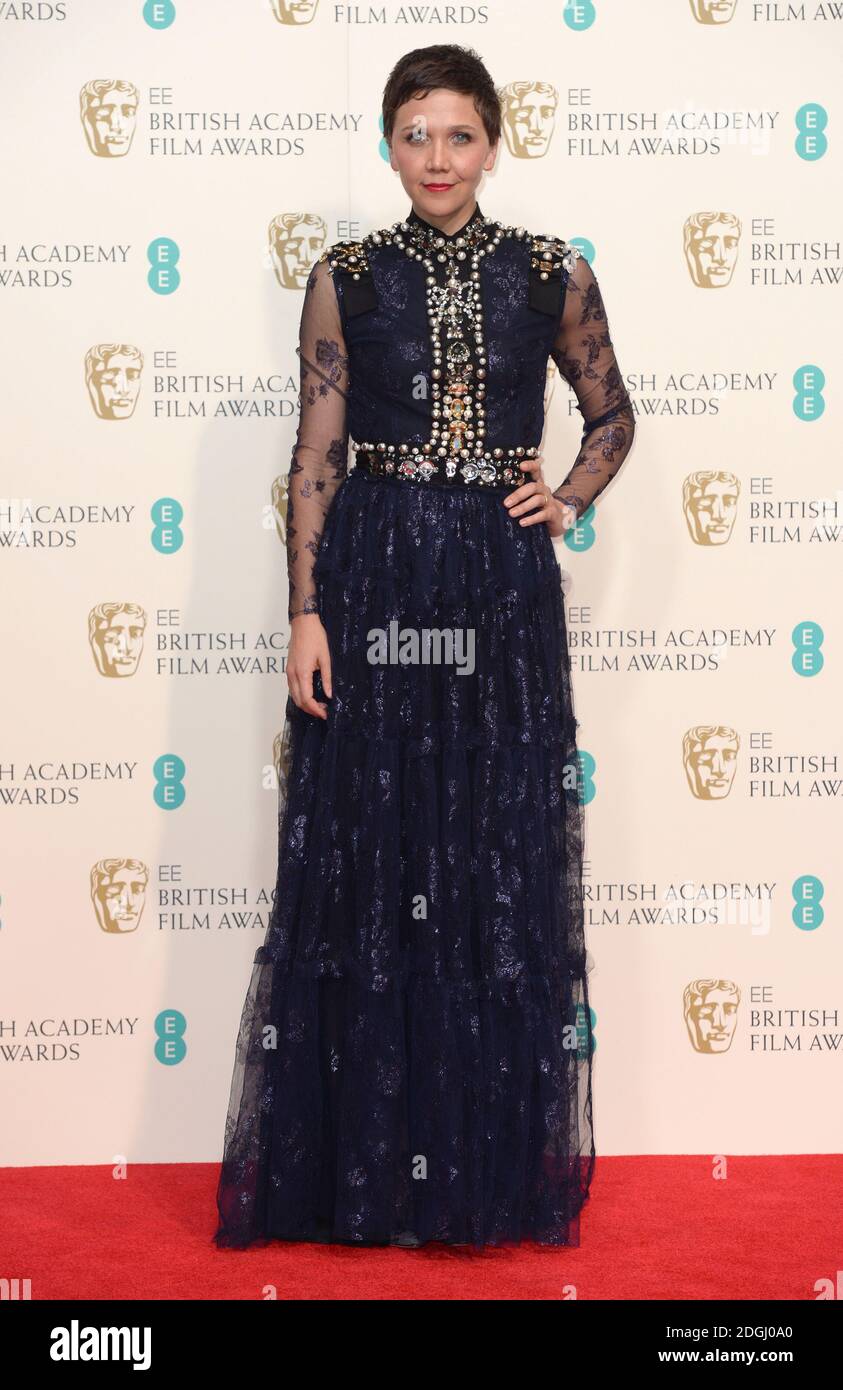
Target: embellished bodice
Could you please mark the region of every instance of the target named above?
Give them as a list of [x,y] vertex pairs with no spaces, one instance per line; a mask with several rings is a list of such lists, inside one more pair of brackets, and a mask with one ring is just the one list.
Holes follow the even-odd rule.
[[508,482],[520,479],[512,458],[539,446],[543,429],[547,363],[557,334],[563,289],[563,269],[571,270],[580,252],[557,239],[536,236],[486,220],[478,210],[461,232],[447,237],[412,212],[408,220],[359,240],[335,243],[322,254],[333,276],[348,359],[351,387],[348,403],[348,434],[364,449],[384,453],[385,470],[425,481]]
[[308,277],[300,331],[301,388],[299,428],[290,469],[287,526],[290,615],[317,610],[312,571],[327,507],[348,466],[348,441],[352,441],[357,463],[409,485],[493,487],[515,486],[526,480],[518,459],[537,455],[543,431],[548,358],[553,360],[574,390],[586,425],[577,459],[555,496],[581,515],[621,465],[632,442],[635,416],[617,365],[597,280],[578,248],[557,237],[539,235],[486,218],[478,206],[457,232],[444,233],[411,210],[407,218],[357,240],[336,241],[321,254]]

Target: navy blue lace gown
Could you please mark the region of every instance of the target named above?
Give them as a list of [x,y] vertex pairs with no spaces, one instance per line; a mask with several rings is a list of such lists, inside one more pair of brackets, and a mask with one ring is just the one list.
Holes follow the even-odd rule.
[[517,461],[540,451],[548,357],[575,391],[586,424],[574,466],[556,495],[581,515],[621,465],[634,435],[634,416],[616,361],[599,288],[587,261],[562,239],[536,236],[486,218],[477,207],[460,231],[446,236],[415,214],[358,242],[335,242],[313,266],[305,292],[300,330],[301,417],[290,469],[287,532],[290,616],[317,611],[328,636],[334,686],[326,722],[287,703],[281,763],[277,884],[270,924],[255,958],[237,1041],[218,1198],[217,1246],[241,1247],[274,1239],[416,1246],[435,1241],[479,1247],[509,1243],[579,1244],[579,1217],[593,1174],[592,1034],[582,896],[583,817],[561,572],[545,523],[521,527],[502,502],[525,479]]

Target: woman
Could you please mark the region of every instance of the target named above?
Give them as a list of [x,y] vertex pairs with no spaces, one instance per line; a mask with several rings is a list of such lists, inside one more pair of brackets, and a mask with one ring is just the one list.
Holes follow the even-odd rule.
[[[291,632],[280,806],[278,878],[272,920],[255,961],[239,1034],[219,1191],[218,1246],[243,1246],[272,1239],[379,1244],[575,1244],[594,1166],[591,1094],[592,1039],[581,892],[583,825],[561,575],[551,539],[581,516],[620,466],[632,442],[635,420],[618,368],[596,279],[576,248],[486,219],[475,196],[483,174],[493,168],[500,134],[500,104],[490,76],[474,51],[440,44],[402,57],[383,92],[384,136],[411,206],[404,222],[328,248],[311,270],[302,311],[300,423],[290,471],[287,534]],[[587,425],[566,482],[552,494],[543,480],[539,455],[548,356],[573,387]]]

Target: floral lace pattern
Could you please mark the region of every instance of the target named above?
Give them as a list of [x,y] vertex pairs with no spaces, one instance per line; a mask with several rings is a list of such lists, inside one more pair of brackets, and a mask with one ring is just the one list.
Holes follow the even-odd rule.
[[299,423],[290,465],[286,527],[289,598],[288,617],[317,611],[313,569],[327,513],[339,483],[347,474],[348,434],[346,405],[349,388],[349,369],[335,292],[327,262],[316,262],[310,273],[306,286],[297,352],[300,360],[300,390]]
[[559,330],[550,354],[562,375],[574,391],[585,425],[578,455],[564,481],[553,493],[556,498],[574,508],[579,519],[617,473],[630,450],[635,432],[635,418],[631,401],[616,359],[605,307],[598,282],[587,260],[581,255],[568,276]]

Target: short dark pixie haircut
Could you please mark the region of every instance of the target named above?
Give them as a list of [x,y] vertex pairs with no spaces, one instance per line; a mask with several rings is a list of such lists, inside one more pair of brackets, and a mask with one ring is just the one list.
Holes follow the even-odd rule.
[[494,145],[501,136],[501,98],[485,65],[475,49],[452,44],[439,44],[416,49],[401,57],[389,74],[382,98],[383,132],[386,142],[391,143],[396,112],[405,102],[425,96],[432,89],[443,88],[472,96],[490,143]]

